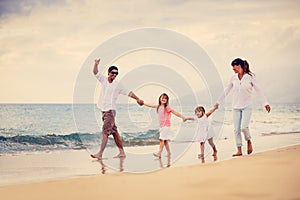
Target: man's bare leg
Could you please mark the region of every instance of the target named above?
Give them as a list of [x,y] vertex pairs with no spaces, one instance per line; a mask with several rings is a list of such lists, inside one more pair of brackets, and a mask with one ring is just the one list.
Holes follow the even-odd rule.
[[102,157],[102,155],[103,153],[108,141],[108,135],[106,134],[102,134],[102,140],[99,152],[96,154],[91,155],[92,158],[96,158],[100,160],[104,159]]
[[117,132],[113,134],[114,140],[116,144],[119,149],[120,153],[113,158],[125,158],[126,156],[125,152],[123,148],[122,140],[118,132]]

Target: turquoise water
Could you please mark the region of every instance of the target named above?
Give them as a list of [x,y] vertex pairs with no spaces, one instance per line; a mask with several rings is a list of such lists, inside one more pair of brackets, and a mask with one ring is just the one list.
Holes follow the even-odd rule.
[[[40,151],[90,149],[98,148],[101,140],[101,128],[102,124],[100,112],[95,105],[91,104],[74,105],[70,104],[0,104],[0,154]],[[117,112],[117,125],[125,146],[140,146],[158,144],[158,123],[155,109],[128,104],[124,105],[118,105]],[[292,133],[296,133],[300,131],[300,104],[273,104],[271,113],[266,113],[261,106],[254,107],[250,125],[251,133],[253,137],[261,137],[272,134]],[[223,112],[221,108],[213,114],[212,125],[220,127],[222,131],[217,131],[215,134],[218,139],[224,139],[233,138],[232,123],[230,105]],[[195,127],[194,123],[189,121],[184,123],[176,116],[172,116],[171,120],[172,124],[173,142],[190,142],[193,137]],[[177,105],[173,108],[187,116],[194,117],[194,106],[179,106]],[[113,146],[114,142],[111,138],[108,145]],[[221,114],[225,118],[218,119]],[[206,107],[207,111],[210,108]],[[181,131],[184,130],[184,135]]]

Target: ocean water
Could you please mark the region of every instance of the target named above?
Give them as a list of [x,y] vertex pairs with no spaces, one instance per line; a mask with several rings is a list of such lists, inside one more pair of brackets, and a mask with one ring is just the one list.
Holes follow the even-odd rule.
[[[101,141],[101,130],[102,124],[100,112],[94,104],[82,104],[78,105],[66,104],[0,104],[0,154],[13,154],[27,152],[40,152],[62,150],[71,150],[94,149],[98,149]],[[157,145],[159,137],[157,115],[155,109],[128,104],[124,105],[118,105],[116,118],[118,128],[125,146],[134,146]],[[279,134],[299,134],[300,130],[300,104],[276,104],[272,106],[272,110],[269,114],[260,106],[253,106],[253,111],[250,126],[252,137],[264,137],[268,135]],[[213,127],[217,127],[215,134],[215,140],[223,140],[234,138],[230,105],[223,109],[219,108],[212,116],[211,123]],[[172,126],[171,130],[173,135],[171,142],[183,143],[192,141],[195,131],[195,123],[191,121],[183,122],[174,115],[171,119]],[[181,107],[177,105],[173,108],[186,116],[194,117],[194,105]],[[111,137],[107,146],[115,146],[114,142]],[[210,106],[205,106],[208,111]]]

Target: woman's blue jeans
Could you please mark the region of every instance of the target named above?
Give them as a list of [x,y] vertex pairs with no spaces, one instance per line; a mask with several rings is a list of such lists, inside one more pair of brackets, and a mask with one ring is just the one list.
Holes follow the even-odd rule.
[[237,147],[241,147],[242,145],[242,139],[241,132],[243,132],[245,140],[247,141],[251,139],[250,133],[249,130],[249,125],[252,112],[252,107],[250,106],[247,107],[242,109],[233,109],[233,116],[234,130],[236,142]]

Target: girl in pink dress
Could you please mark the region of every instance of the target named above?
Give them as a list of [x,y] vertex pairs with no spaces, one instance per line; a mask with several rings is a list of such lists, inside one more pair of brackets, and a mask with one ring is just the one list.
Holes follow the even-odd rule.
[[165,147],[167,152],[167,156],[171,155],[170,149],[168,141],[170,138],[170,124],[171,126],[170,119],[171,113],[182,119],[185,121],[187,120],[183,115],[171,108],[169,104],[169,99],[168,94],[164,93],[160,95],[158,105],[154,105],[144,102],[144,105],[152,108],[156,108],[159,120],[159,131],[160,135],[159,137],[160,143],[159,150],[158,152],[153,154],[155,156],[160,158],[164,147]]

